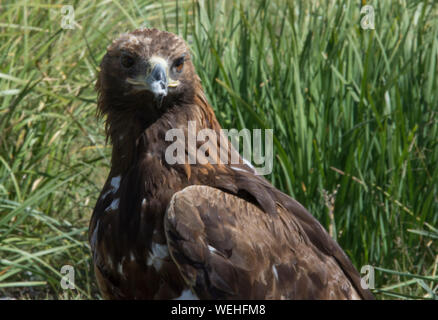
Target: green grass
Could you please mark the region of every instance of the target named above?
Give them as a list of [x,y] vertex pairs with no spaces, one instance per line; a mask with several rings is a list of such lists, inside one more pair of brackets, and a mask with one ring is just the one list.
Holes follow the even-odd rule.
[[[376,296],[381,299],[437,299],[438,279],[437,227],[438,213],[438,7],[434,1],[366,1],[375,7],[375,30],[361,30],[360,1],[178,1],[36,1],[7,1],[0,3],[0,297],[64,299],[91,299],[100,297],[95,283],[87,237],[88,222],[98,194],[109,171],[110,147],[105,142],[102,120],[96,119],[96,94],[93,88],[99,63],[109,42],[121,33],[142,26],[153,26],[180,34],[189,42],[205,90],[223,128],[274,128],[275,150],[274,171],[268,178],[278,187],[296,198],[320,220],[346,251],[359,270],[362,265],[375,265]],[[76,25],[74,30],[60,29],[62,4],[74,5]],[[74,265],[76,290],[62,290],[60,269],[65,264]]]

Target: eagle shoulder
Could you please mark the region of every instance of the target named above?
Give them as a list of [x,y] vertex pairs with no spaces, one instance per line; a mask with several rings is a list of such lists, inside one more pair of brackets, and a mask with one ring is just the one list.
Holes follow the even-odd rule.
[[334,258],[319,251],[311,242],[297,220],[282,205],[277,205],[277,215],[268,214],[257,206],[239,197],[212,187],[199,185],[186,187],[171,198],[164,220],[164,227],[170,254],[187,285],[202,299],[310,299],[360,299],[359,295]]

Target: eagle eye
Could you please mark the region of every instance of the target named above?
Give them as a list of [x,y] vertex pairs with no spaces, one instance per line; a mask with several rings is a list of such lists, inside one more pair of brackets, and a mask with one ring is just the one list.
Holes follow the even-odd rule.
[[123,67],[125,68],[129,68],[133,66],[135,62],[134,58],[131,56],[126,54],[122,54],[120,58],[120,62]]
[[184,56],[181,57],[175,60],[174,65],[174,69],[177,73],[181,73],[183,69],[185,59]]

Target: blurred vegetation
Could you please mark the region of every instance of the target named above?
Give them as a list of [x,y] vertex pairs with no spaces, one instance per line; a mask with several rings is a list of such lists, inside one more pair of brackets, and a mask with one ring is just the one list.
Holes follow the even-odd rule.
[[[438,8],[434,1],[307,1],[146,1],[6,1],[0,3],[0,297],[56,299],[87,299],[100,298],[94,277],[87,237],[88,222],[99,192],[109,171],[110,146],[105,144],[102,120],[96,119],[96,95],[94,87],[98,66],[108,44],[121,33],[143,26],[152,26],[182,35],[193,50],[193,59],[209,100],[224,128],[273,128],[275,141],[274,171],[268,178],[279,188],[296,198],[318,218],[345,250],[359,270],[364,265],[375,265],[375,293],[378,298],[437,298],[438,278],[437,230],[438,212]],[[370,4],[375,8],[375,30],[365,30],[360,27],[362,2]],[[76,290],[62,290],[60,268],[64,264],[74,265]],[[62,5],[73,5],[75,29],[61,29]]]

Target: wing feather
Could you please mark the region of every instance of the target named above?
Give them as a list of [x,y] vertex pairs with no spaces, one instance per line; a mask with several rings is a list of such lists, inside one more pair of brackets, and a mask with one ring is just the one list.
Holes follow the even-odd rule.
[[360,296],[334,257],[316,248],[296,218],[282,206],[277,206],[277,215],[267,214],[257,206],[236,196],[208,186],[190,186],[175,194],[171,200],[165,216],[164,226],[170,254],[186,282],[201,299],[300,299],[304,298],[327,299],[360,299]]

